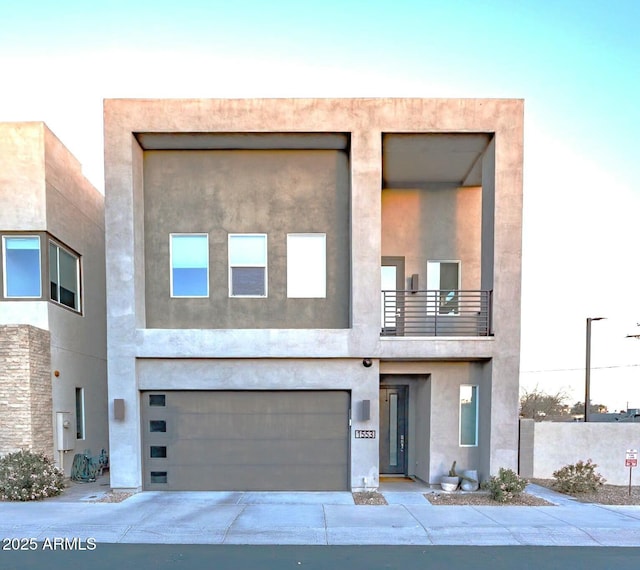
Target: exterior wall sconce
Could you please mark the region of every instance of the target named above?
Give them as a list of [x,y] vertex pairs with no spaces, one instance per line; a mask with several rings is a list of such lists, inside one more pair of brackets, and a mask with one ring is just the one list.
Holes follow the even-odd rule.
[[370,400],[366,399],[368,400],[363,400],[361,401],[360,410],[360,418],[358,418],[362,421],[366,421],[370,420]]
[[125,419],[125,404],[124,399],[114,399],[113,404],[114,419],[121,421]]
[[362,363],[365,368],[368,368],[372,366],[372,360],[369,358],[364,358],[362,362]]

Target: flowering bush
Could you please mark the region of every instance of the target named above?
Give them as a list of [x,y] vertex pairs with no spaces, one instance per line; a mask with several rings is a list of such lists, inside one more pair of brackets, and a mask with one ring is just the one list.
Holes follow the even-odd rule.
[[488,490],[492,499],[499,502],[508,502],[521,493],[525,488],[528,482],[527,480],[522,478],[510,469],[500,468],[498,476],[493,476],[481,486]]
[[26,501],[37,500],[48,497],[59,495],[64,488],[64,475],[44,454],[25,450],[8,454],[0,459],[0,500]]
[[553,476],[555,480],[554,485],[559,491],[569,494],[593,492],[597,491],[606,481],[603,476],[595,471],[597,464],[594,464],[590,458],[585,462],[579,461],[575,464],[569,464],[554,472]]

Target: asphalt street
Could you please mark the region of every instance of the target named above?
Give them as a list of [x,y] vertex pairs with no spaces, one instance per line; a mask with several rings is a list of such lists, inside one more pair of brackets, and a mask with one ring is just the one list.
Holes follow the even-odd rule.
[[90,551],[53,551],[40,547],[31,551],[0,551],[0,570],[67,570],[71,568],[84,568],[94,570],[128,570],[208,569],[217,570],[285,570],[289,569],[312,570],[376,570],[400,568],[404,570],[455,569],[464,568],[500,570],[569,570],[574,568],[610,570],[616,568],[634,568],[640,566],[640,548],[506,546],[265,546],[127,544],[97,544],[95,549]]

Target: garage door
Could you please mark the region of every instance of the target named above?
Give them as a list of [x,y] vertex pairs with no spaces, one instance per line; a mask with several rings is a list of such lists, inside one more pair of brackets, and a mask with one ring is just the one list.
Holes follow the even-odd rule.
[[346,391],[154,391],[142,393],[143,451],[144,488],[151,490],[347,490],[349,486],[349,418],[350,394]]

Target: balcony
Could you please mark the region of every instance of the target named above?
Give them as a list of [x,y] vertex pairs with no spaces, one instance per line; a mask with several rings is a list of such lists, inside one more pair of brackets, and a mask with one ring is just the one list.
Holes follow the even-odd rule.
[[456,336],[484,337],[493,335],[491,320],[492,308],[492,290],[383,290],[381,300],[382,322],[381,336],[390,337],[409,337],[422,336],[431,337]]

